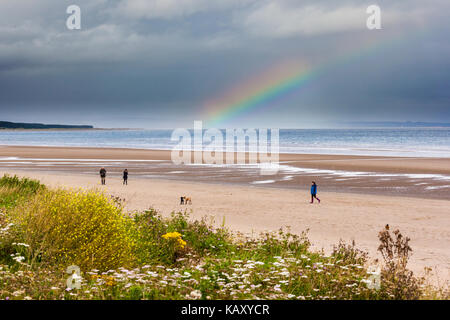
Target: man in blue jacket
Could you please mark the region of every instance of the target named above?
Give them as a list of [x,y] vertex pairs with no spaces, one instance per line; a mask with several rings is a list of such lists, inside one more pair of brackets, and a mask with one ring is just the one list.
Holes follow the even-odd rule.
[[314,201],[314,199],[315,197],[320,204],[320,200],[321,199],[317,198],[317,186],[315,182],[313,181],[312,180],[311,191],[311,203],[310,201],[311,205]]

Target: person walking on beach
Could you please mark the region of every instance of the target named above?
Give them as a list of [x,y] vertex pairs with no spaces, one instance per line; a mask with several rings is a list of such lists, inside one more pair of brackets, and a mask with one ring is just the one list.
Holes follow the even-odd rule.
[[100,170],[101,184],[104,185],[106,184],[106,170],[105,168],[101,168]]
[[318,198],[317,197],[317,186],[315,182],[316,181],[312,181],[311,190],[311,203],[310,201],[311,205],[314,201],[314,198],[317,199],[318,203],[320,203],[320,199]]
[[127,185],[128,177],[128,171],[126,168],[123,173],[123,184],[126,185]]

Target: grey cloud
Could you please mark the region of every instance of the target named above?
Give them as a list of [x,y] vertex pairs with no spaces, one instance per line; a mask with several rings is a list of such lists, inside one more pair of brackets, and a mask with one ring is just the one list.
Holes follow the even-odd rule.
[[[450,82],[449,67],[450,45],[448,39],[450,24],[446,15],[450,8],[450,2],[441,0],[377,1],[383,11],[383,30],[372,33],[365,28],[365,8],[373,2],[344,0],[334,1],[254,0],[242,1],[180,0],[160,1],[148,0],[116,1],[94,0],[63,1],[1,0],[0,5],[0,110],[3,117],[45,121],[50,116],[53,121],[68,119],[91,120],[110,127],[124,118],[131,122],[125,126],[159,125],[173,123],[185,123],[203,115],[204,102],[246,81],[270,66],[286,59],[301,59],[313,65],[336,60],[340,54],[363,47],[366,42],[382,43],[389,39],[399,39],[398,43],[332,68],[303,88],[264,107],[262,112],[237,121],[243,123],[299,125],[317,120],[317,111],[326,120],[369,117],[373,120],[407,116],[409,120],[420,120],[425,117],[441,120],[449,119]],[[82,31],[70,31],[65,28],[66,7],[75,2],[82,8]]]

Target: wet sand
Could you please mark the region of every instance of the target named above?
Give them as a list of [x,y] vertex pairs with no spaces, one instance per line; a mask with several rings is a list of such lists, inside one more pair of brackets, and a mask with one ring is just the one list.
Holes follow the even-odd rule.
[[[371,171],[376,171],[402,173],[417,173],[450,174],[450,158],[428,158],[394,157],[360,156],[338,155],[304,154],[280,154],[280,162],[288,162],[301,167],[340,170]],[[57,158],[66,159],[107,159],[130,160],[160,160],[167,161],[171,160],[171,151],[165,150],[132,149],[118,148],[94,148],[62,147],[0,146],[0,157],[38,158],[47,159],[53,159]]]
[[126,149],[88,148],[28,147],[9,147],[0,147],[0,169],[9,170],[13,169],[52,172],[69,172],[95,176],[102,165],[107,169],[109,176],[119,177],[124,168],[128,168],[131,177],[146,179],[163,179],[239,185],[261,185],[274,188],[307,189],[313,179],[318,183],[320,192],[342,192],[394,196],[402,196],[450,200],[450,158],[411,158],[294,154],[280,154],[280,167],[275,175],[261,175],[260,167],[253,165],[177,165],[172,164],[170,151]]

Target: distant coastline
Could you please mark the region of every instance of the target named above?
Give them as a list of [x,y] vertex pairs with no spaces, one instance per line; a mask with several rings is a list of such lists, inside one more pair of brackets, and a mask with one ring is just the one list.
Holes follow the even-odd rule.
[[37,130],[60,129],[78,129],[85,130],[94,129],[94,126],[90,125],[71,125],[53,124],[31,123],[21,123],[4,121],[0,121],[0,129],[6,130],[10,129],[25,130],[34,130],[39,129]]
[[380,122],[346,122],[340,123],[344,126],[351,128],[356,128],[360,127],[361,128],[450,128],[450,123],[432,122],[414,122],[410,121],[400,122],[378,121]]

